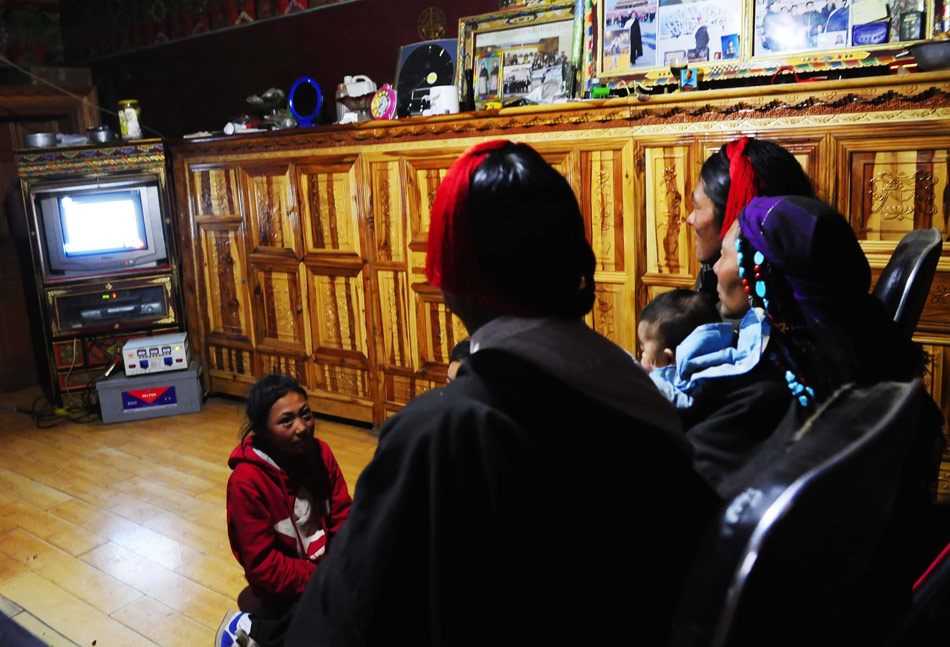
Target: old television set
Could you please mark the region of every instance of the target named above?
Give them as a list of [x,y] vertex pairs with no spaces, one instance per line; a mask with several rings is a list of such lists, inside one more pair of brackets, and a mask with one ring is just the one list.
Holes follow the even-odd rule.
[[162,221],[163,211],[159,177],[152,175],[137,175],[94,180],[35,186],[31,192],[40,242],[43,269],[46,279],[52,279],[130,273],[146,269],[167,266],[168,259]]

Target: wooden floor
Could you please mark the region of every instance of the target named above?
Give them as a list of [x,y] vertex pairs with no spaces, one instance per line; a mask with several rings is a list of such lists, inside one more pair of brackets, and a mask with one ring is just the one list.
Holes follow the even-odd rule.
[[[0,395],[0,609],[55,647],[212,646],[215,630],[227,610],[236,608],[235,598],[247,583],[230,550],[226,534],[225,487],[229,474],[226,459],[239,440],[243,403],[211,397],[201,413],[112,425],[69,423],[49,429],[37,429],[30,417],[10,410],[13,406],[28,408],[39,391],[30,390]],[[367,429],[319,420],[316,434],[330,444],[352,491],[357,477],[374,453],[376,442]]]

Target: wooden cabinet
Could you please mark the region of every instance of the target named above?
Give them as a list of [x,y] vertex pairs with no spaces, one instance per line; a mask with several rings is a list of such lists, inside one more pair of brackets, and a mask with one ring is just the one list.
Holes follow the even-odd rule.
[[[178,259],[169,208],[164,146],[159,140],[143,140],[119,145],[66,147],[18,150],[14,156],[24,197],[20,223],[31,260],[30,303],[36,324],[33,338],[37,341],[40,381],[50,401],[59,405],[76,406],[85,402],[87,389],[95,402],[93,385],[119,356],[123,344],[134,337],[178,331],[184,328],[180,298]],[[53,266],[54,246],[63,244],[66,239],[62,231],[66,216],[59,211],[69,198],[46,197],[68,194],[70,198],[93,194],[97,191],[136,194],[139,200],[137,211],[145,240],[136,245],[154,252],[138,267],[133,256],[97,264],[97,257],[122,250],[109,249],[94,253],[76,254],[90,260],[69,271]],[[100,238],[104,233],[99,211],[85,223],[86,231]],[[230,323],[232,319],[219,308],[218,317]],[[242,224],[237,211],[231,217],[238,228]],[[210,256],[211,262],[223,262],[220,254]],[[220,283],[215,287],[219,294],[228,287]],[[77,193],[55,193],[72,187]],[[50,208],[59,199],[60,207]],[[243,276],[240,267],[234,276]]]
[[[499,137],[529,142],[568,179],[578,198],[597,261],[595,306],[588,318],[591,327],[635,352],[637,316],[645,303],[665,289],[692,285],[698,267],[688,218],[692,189],[703,161],[723,144],[741,134],[773,139],[788,147],[815,181],[818,195],[848,216],[878,274],[901,236],[915,227],[937,227],[949,235],[950,74],[930,73],[910,76],[708,92],[553,107],[540,107],[184,142],[173,145],[180,228],[186,252],[185,280],[199,285],[187,305],[198,325],[191,333],[197,351],[207,359],[213,389],[243,394],[248,380],[275,368],[296,374],[327,413],[380,423],[414,396],[443,382],[448,352],[467,333],[423,277],[429,213],[438,185],[457,156],[473,143]],[[932,354],[929,388],[946,413],[950,407],[950,275],[948,247],[917,334]]]

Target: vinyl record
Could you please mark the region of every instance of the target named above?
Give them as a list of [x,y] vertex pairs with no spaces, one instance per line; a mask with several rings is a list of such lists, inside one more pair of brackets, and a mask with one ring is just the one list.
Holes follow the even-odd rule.
[[397,83],[397,99],[400,116],[408,115],[408,105],[413,89],[445,85],[454,85],[454,63],[452,57],[443,47],[433,44],[427,44],[411,52],[407,57],[400,70]]

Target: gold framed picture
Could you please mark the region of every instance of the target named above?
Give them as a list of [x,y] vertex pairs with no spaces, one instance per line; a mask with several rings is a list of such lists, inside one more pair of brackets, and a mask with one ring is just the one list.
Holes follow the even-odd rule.
[[601,77],[622,76],[644,72],[658,68],[668,68],[673,62],[684,61],[691,67],[702,67],[712,64],[737,63],[743,54],[745,0],[603,0],[598,6],[598,25],[601,36],[598,51],[597,75]]
[[575,18],[575,1],[536,5],[460,19],[457,84],[461,96],[466,93],[466,73],[471,74],[473,92],[477,109],[495,102],[508,103],[523,98],[540,104],[574,96],[574,51],[579,52],[582,32]]
[[935,23],[933,0],[808,0],[598,0],[585,0],[585,89],[591,89],[591,80],[599,77],[601,86],[622,87],[630,80],[679,86],[682,69],[697,69],[699,84],[753,76],[772,76],[783,71],[799,73],[839,73],[858,67],[885,67],[895,62],[909,41],[925,36]]

